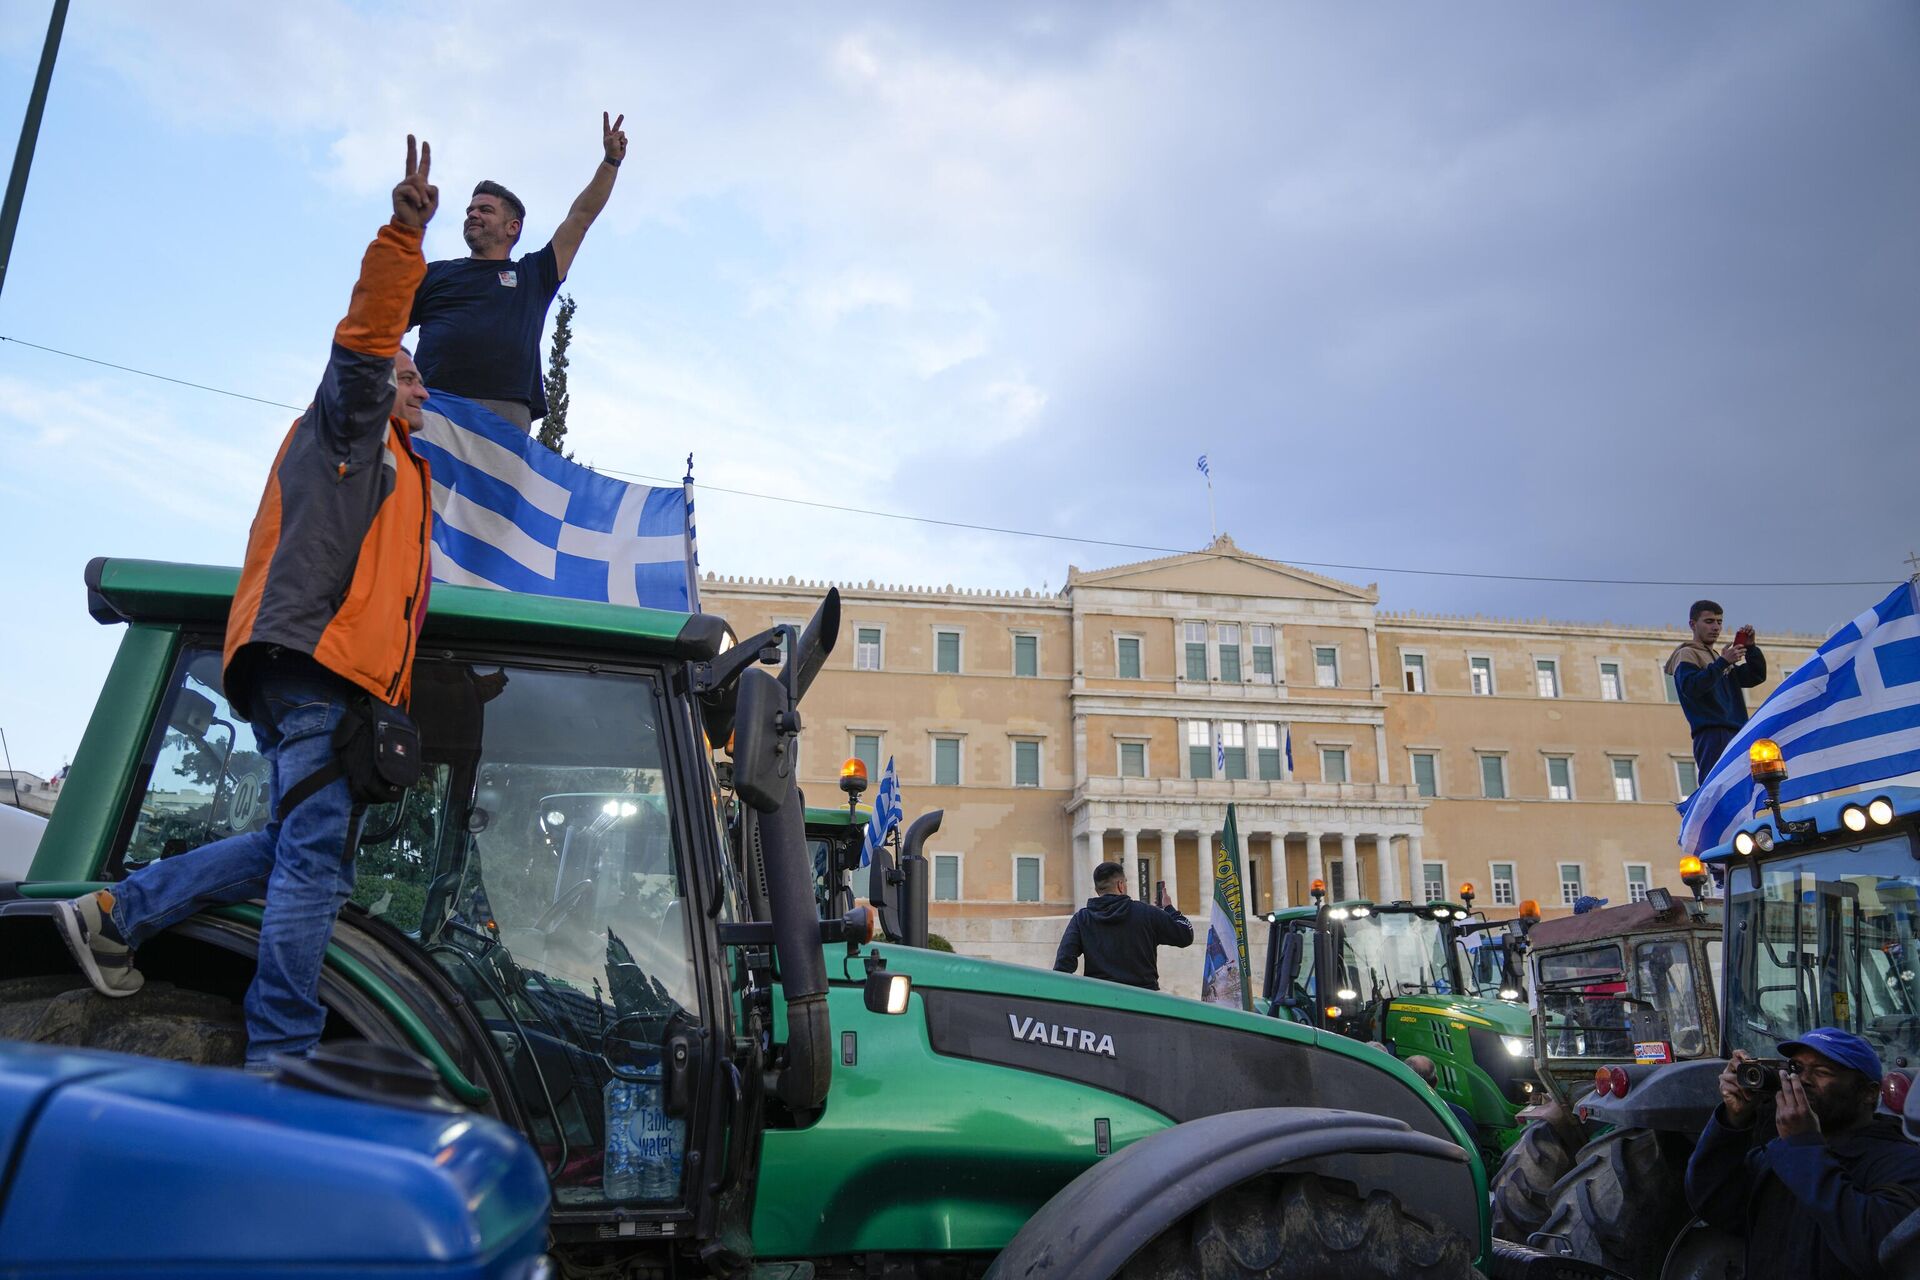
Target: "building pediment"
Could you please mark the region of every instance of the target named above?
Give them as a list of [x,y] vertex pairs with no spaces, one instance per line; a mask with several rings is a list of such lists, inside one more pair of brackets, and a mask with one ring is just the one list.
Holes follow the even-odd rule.
[[1245,552],[1224,533],[1203,551],[1089,571],[1070,566],[1067,588],[1092,587],[1232,596],[1314,600],[1377,604],[1378,589],[1350,584]]

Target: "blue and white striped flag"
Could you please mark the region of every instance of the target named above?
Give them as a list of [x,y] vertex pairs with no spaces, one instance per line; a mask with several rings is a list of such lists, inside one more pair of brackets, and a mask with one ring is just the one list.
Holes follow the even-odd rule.
[[1722,843],[1764,803],[1765,790],[1750,780],[1746,750],[1757,738],[1771,738],[1781,746],[1791,774],[1780,790],[1782,802],[1865,785],[1920,770],[1920,615],[1915,584],[1908,582],[1894,589],[1881,603],[1860,615],[1828,640],[1759,707],[1694,793],[1681,806],[1680,844],[1686,853],[1699,854]]
[[1283,727],[1283,735],[1285,766],[1288,775],[1291,776],[1294,770],[1294,762],[1292,749],[1290,725]]
[[1226,765],[1226,754],[1223,737],[1220,731],[1216,728],[1215,755],[1215,773],[1224,776]]
[[890,756],[875,794],[871,816],[864,833],[861,866],[870,866],[874,852],[884,843],[889,833],[903,821],[902,801],[894,758]]
[[413,434],[413,445],[431,466],[434,493],[433,574],[435,581],[687,612],[698,610],[697,570],[693,540],[691,470],[683,488],[653,487],[614,479],[567,460],[491,412],[460,397],[435,391],[425,406],[423,427]]
[[1210,480],[1210,468],[1207,455],[1203,454],[1199,456],[1196,469],[1204,475]]

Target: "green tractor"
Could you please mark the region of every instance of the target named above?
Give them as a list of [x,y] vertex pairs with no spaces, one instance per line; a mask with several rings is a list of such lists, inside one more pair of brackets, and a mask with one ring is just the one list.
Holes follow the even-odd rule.
[[1716,993],[1721,963],[1721,925],[1710,916],[1702,893],[1707,878],[1698,859],[1686,859],[1680,872],[1694,890],[1693,900],[1676,900],[1669,890],[1653,889],[1646,900],[1534,924],[1527,935],[1527,957],[1535,1006],[1533,1068],[1542,1087],[1538,1101],[1524,1113],[1529,1125],[1498,1167],[1492,1183],[1495,1231],[1508,1238],[1525,1239],[1542,1227],[1553,1206],[1555,1184],[1572,1169],[1578,1152],[1596,1135],[1580,1117],[1577,1109],[1604,1075],[1611,1090],[1615,1070],[1638,1064],[1720,1057]]
[[[412,683],[425,768],[410,794],[367,815],[356,855],[357,889],[335,924],[320,987],[329,1016],[322,1049],[362,1040],[418,1054],[452,1100],[521,1131],[543,1160],[552,1191],[550,1263],[564,1277],[1170,1277],[1206,1274],[1357,1280],[1606,1274],[1489,1238],[1485,1171],[1447,1105],[1394,1057],[1302,1025],[1131,988],[923,949],[926,889],[912,832],[875,864],[873,906],[841,907],[839,885],[817,893],[804,800],[793,775],[802,699],[838,633],[838,596],[831,592],[803,631],[787,625],[736,642],[719,619],[442,585],[434,590]],[[90,612],[126,632],[26,880],[0,886],[0,1037],[236,1065],[262,910],[248,903],[193,916],[141,947],[145,987],[131,999],[103,1000],[79,978],[51,923],[51,903],[265,820],[262,761],[220,689],[220,642],[237,575],[231,570],[97,559],[86,573]],[[815,831],[827,843],[857,838],[857,817],[822,814]]]
[[1509,961],[1493,999],[1480,994],[1467,969],[1465,938],[1498,927],[1473,917],[1468,904],[1352,901],[1327,903],[1317,881],[1314,905],[1271,913],[1263,999],[1273,1017],[1302,1023],[1352,1039],[1383,1044],[1397,1057],[1425,1056],[1437,1067],[1436,1092],[1472,1118],[1490,1168],[1521,1133],[1520,1110],[1534,1100],[1531,1024],[1527,1009],[1498,992],[1519,994]]
[[1687,1160],[1716,1105],[1725,1056],[1738,1048],[1777,1067],[1777,1045],[1819,1026],[1840,1026],[1868,1039],[1888,1069],[1882,1100],[1896,1114],[1904,1103],[1920,1054],[1920,870],[1920,787],[1888,786],[1835,795],[1783,810],[1776,793],[1786,767],[1776,744],[1762,738],[1752,747],[1754,778],[1769,787],[1770,807],[1744,823],[1727,842],[1701,857],[1725,882],[1723,926],[1725,954],[1717,1000],[1719,1019],[1714,1054],[1689,1061],[1623,1063],[1596,1073],[1594,1090],[1574,1103],[1576,1115],[1591,1138],[1552,1189],[1547,1217],[1533,1240],[1565,1256],[1591,1261],[1638,1280],[1700,1280],[1739,1272],[1740,1242],[1691,1218],[1682,1184]]

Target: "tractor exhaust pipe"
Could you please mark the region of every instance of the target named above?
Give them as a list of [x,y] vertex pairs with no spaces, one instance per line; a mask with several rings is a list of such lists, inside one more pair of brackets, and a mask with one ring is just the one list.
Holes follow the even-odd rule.
[[926,948],[930,929],[930,885],[929,862],[922,852],[925,842],[941,827],[944,810],[934,810],[923,814],[911,824],[903,841],[900,868],[902,876],[902,898],[900,909],[902,939],[906,946]]
[[773,813],[756,814],[782,993],[787,1013],[787,1034],[784,1057],[774,1072],[772,1090],[788,1108],[798,1112],[816,1110],[824,1103],[831,1077],[831,1032],[826,999],[827,975],[805,836],[803,803],[797,787],[790,782],[785,799]]

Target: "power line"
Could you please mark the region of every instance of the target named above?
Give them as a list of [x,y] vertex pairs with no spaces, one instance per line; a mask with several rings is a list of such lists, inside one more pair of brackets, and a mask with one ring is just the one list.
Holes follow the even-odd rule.
[[[1734,581],[1658,580],[1517,574],[1425,569],[1311,561],[1289,558],[1284,563],[1305,568],[1354,573],[1368,573],[1530,583],[1675,588],[1746,589],[1797,589],[1875,587],[1886,585],[1881,580],[1847,581]],[[851,506],[701,483],[697,487],[705,491],[856,515],[999,535],[1161,554],[1196,554],[1192,549],[1068,535]],[[0,340],[87,363],[229,397],[298,412],[302,408],[1,335]],[[678,478],[656,476],[607,468],[594,468],[601,473],[672,486],[683,482]]]

